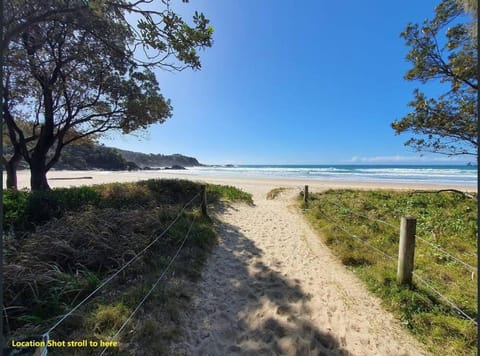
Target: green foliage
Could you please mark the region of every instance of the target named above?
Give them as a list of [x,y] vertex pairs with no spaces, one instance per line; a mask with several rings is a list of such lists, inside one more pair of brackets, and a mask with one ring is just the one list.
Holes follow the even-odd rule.
[[232,202],[244,202],[248,204],[253,204],[252,195],[237,188],[232,186],[219,185],[211,184],[207,184],[207,198],[209,202],[216,202],[221,199],[226,200]]
[[[172,115],[171,101],[162,95],[153,68],[165,68],[176,70],[188,68],[199,69],[201,65],[198,50],[212,45],[212,29],[207,18],[202,13],[194,13],[192,26],[171,10],[167,2],[159,1],[155,10],[151,10],[151,1],[141,0],[131,4],[123,1],[100,2],[93,6],[76,4],[71,10],[68,4],[61,4],[57,1],[43,1],[42,5],[13,0],[6,7],[17,14],[9,16],[6,42],[5,77],[3,84],[6,104],[4,108],[10,142],[16,155],[21,154],[30,165],[33,190],[49,190],[46,174],[57,162],[65,146],[92,136],[98,137],[113,130],[126,134],[146,130],[151,124],[161,124]],[[34,117],[23,118],[26,112],[35,113],[41,105],[45,106],[40,121]],[[138,46],[142,46],[148,54],[146,60],[140,60],[134,55]],[[132,24],[126,21],[126,13],[134,13],[138,23]],[[124,165],[119,155],[111,164],[115,166]],[[17,124],[22,120],[27,124],[25,128]],[[55,9],[62,9],[54,17]],[[32,20],[31,13],[39,14]]]
[[25,208],[27,204],[29,193],[26,191],[19,191],[11,189],[3,190],[3,223],[4,229],[6,229],[17,225],[25,219]]
[[[321,194],[312,194],[306,215],[312,225],[321,231],[326,243],[344,264],[352,268],[374,293],[381,297],[385,306],[396,314],[403,324],[430,348],[434,354],[465,355],[475,354],[476,346],[476,327],[468,320],[458,315],[445,301],[414,277],[414,286],[410,288],[397,285],[396,276],[400,220],[402,216],[413,216],[417,218],[417,237],[415,253],[415,272],[431,284],[473,318],[477,318],[477,279],[472,277],[471,271],[421,240],[425,240],[475,267],[477,256],[477,204],[475,200],[463,195],[450,192],[434,192],[422,193],[379,190],[371,191],[341,190],[331,190]],[[389,259],[343,231],[348,231],[393,258]]]
[[87,205],[95,205],[99,203],[100,197],[93,187],[76,187],[74,188],[64,188],[47,191],[34,191],[30,192],[24,191],[6,190],[3,195],[4,213],[4,229],[8,229],[12,228],[20,230],[27,229],[31,229],[36,225],[43,223],[53,218],[59,218],[67,211],[71,211],[78,210]]
[[[62,188],[45,191],[36,191],[28,192],[24,191],[6,190],[3,197],[4,202],[4,230],[12,229],[20,231],[25,229],[32,230],[35,226],[46,222],[53,218],[61,218],[66,212],[82,210],[87,206],[94,206],[103,208],[130,209],[138,207],[153,207],[161,205],[168,205],[187,204],[200,190],[200,184],[185,180],[161,180],[151,179],[133,183],[116,183],[69,188]],[[252,205],[253,201],[251,195],[231,186],[207,185],[207,194],[209,203],[216,203],[222,200],[234,202],[243,201]],[[200,202],[200,196],[192,204],[197,207]]]
[[105,207],[109,207],[117,209],[128,209],[132,207],[132,205],[141,206],[150,206],[154,204],[151,196],[149,196],[149,191],[143,186],[141,186],[136,183],[109,183],[111,184],[96,185],[92,187],[99,195],[101,197],[100,206]]
[[75,187],[73,188],[62,188],[49,191],[32,191],[28,198],[25,210],[25,222],[31,224],[39,224],[51,219],[61,217],[65,211],[71,211],[78,210],[87,205],[96,205],[99,201],[99,197],[92,187]]
[[450,89],[436,99],[427,97],[416,88],[414,92],[414,100],[408,104],[414,110],[403,118],[392,123],[393,128],[397,134],[409,132],[416,134],[404,144],[414,147],[418,151],[428,151],[452,155],[466,154],[471,155],[477,155],[478,144],[477,111],[477,101],[478,81],[477,77],[478,55],[478,43],[472,36],[472,32],[466,20],[463,8],[458,0],[444,0],[436,7],[434,20],[425,20],[422,26],[418,24],[409,24],[401,35],[405,40],[410,49],[406,59],[414,65],[405,75],[405,80],[418,80],[423,83],[437,80],[450,85]]
[[[92,186],[97,191],[101,198],[100,206],[121,209],[142,206],[149,206],[185,204],[191,200],[200,190],[200,186],[196,183],[185,180],[163,180],[152,179],[133,183],[114,183]],[[194,204],[199,205],[199,199]]]
[[[158,180],[153,179],[139,182],[138,184],[147,188],[155,201],[161,204],[172,204],[176,202],[179,202],[184,204],[191,200],[200,190],[200,185],[191,181],[186,180],[170,179]],[[193,203],[199,205],[199,199]]]

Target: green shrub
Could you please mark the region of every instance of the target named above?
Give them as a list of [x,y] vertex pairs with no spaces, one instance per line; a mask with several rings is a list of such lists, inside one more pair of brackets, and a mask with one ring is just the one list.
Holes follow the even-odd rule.
[[67,211],[75,211],[87,205],[98,205],[100,197],[96,191],[91,187],[85,187],[64,188],[47,191],[31,191],[33,192],[22,191],[6,190],[3,195],[4,213],[4,229],[30,229],[34,226],[45,222],[53,218],[59,218]]
[[199,184],[190,181],[180,180],[166,180],[152,179],[131,183],[113,183],[93,186],[101,198],[101,206],[119,209],[140,206],[182,205],[191,200],[200,190]]
[[129,208],[135,205],[141,206],[152,205],[152,199],[147,188],[145,188],[136,183],[110,183],[112,184],[98,185],[94,187],[94,188],[100,197],[100,205],[101,207],[118,209]]
[[52,191],[34,191],[29,194],[25,210],[25,223],[38,225],[45,222],[53,218],[60,218],[67,211],[74,211],[88,205],[96,205],[99,201],[99,197],[96,191],[90,187],[85,186],[83,187],[65,188],[50,190]]
[[145,186],[149,191],[152,197],[157,204],[184,204],[191,200],[200,190],[200,184],[186,180],[165,180],[152,179],[138,182],[139,186]]
[[3,223],[5,229],[15,227],[19,222],[24,221],[25,210],[29,194],[27,191],[20,191],[9,189],[3,191]]
[[[4,207],[4,229],[25,230],[31,230],[36,226],[54,218],[60,218],[68,211],[77,211],[87,206],[97,206],[103,208],[126,209],[138,207],[152,207],[166,205],[182,205],[190,201],[200,190],[200,184],[185,180],[167,180],[151,179],[143,181],[130,183],[117,183],[89,186],[55,189],[48,191],[35,191],[31,192],[23,191],[6,190],[3,197]],[[214,203],[221,200],[234,201],[243,201],[253,205],[252,196],[234,187],[209,184],[207,188],[208,203]],[[198,207],[201,199],[197,199],[192,205]]]
[[59,206],[64,210],[77,210],[87,205],[97,205],[100,201],[100,197],[97,191],[93,187],[85,186],[77,187],[57,189],[53,190],[58,197]]

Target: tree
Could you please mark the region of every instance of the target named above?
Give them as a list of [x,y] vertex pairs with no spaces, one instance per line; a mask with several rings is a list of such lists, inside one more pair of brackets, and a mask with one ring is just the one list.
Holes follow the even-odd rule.
[[408,24],[402,35],[410,49],[406,59],[414,65],[405,75],[405,80],[418,80],[423,83],[438,81],[448,86],[448,90],[437,98],[429,98],[417,88],[414,92],[414,100],[408,104],[414,110],[403,118],[391,124],[397,134],[410,132],[416,135],[404,143],[419,151],[431,152],[449,155],[477,155],[478,146],[477,111],[477,99],[478,83],[477,79],[478,47],[477,41],[473,39],[471,28],[461,2],[454,0],[444,0],[436,7],[434,20],[425,20],[422,26],[415,24]]
[[[75,25],[80,16],[78,13],[75,20],[61,22],[54,20],[36,27],[35,33],[24,33],[20,41],[14,42],[10,52],[18,54],[12,66],[28,68],[31,80],[25,83],[17,82],[17,85],[30,85],[29,101],[32,112],[36,112],[35,118],[30,119],[32,137],[35,141],[32,148],[23,131],[11,115],[5,115],[5,121],[10,131],[15,133],[9,135],[14,147],[19,147],[21,154],[30,166],[31,174],[31,186],[33,190],[49,189],[46,174],[58,160],[64,146],[89,135],[115,129],[119,129],[127,133],[155,122],[163,122],[170,114],[170,105],[159,93],[158,85],[152,72],[147,69],[140,71],[136,70],[136,65],[131,63],[128,51],[120,51],[123,42],[128,41],[129,37],[128,28],[120,24],[100,18],[81,18],[83,27],[88,20],[88,31]],[[107,34],[113,46],[107,46],[92,36],[91,31],[102,31]],[[76,134],[72,136],[73,129]]]
[[[125,21],[123,9],[105,6],[101,8],[86,8],[81,11],[30,26],[30,30],[22,33],[21,37],[10,41],[7,52],[16,60],[7,63],[7,67],[28,68],[30,79],[35,82],[29,93],[31,109],[37,115],[29,121],[35,142],[32,147],[13,116],[5,115],[5,121],[9,130],[10,141],[30,165],[32,190],[49,189],[46,174],[59,158],[63,147],[91,135],[117,130],[127,133],[146,128],[153,123],[161,123],[171,115],[171,104],[160,94],[158,84],[150,66],[180,70],[189,67],[196,69],[201,68],[196,48],[210,46],[212,30],[204,16],[196,13],[194,17],[195,28],[187,26],[182,19],[167,8],[164,12],[143,12],[147,19],[140,20],[138,24],[139,32]],[[136,60],[133,49],[140,44],[144,46],[150,60]],[[162,16],[162,24],[153,22],[154,16]],[[175,57],[179,63],[165,62],[171,56]],[[16,84],[27,85],[27,80]],[[4,89],[9,86],[4,81]]]
[[1,48],[4,52],[8,47],[11,41],[20,37],[23,32],[28,31],[33,27],[43,22],[47,22],[51,20],[60,18],[65,14],[78,12],[89,6],[90,1],[75,0],[71,1],[55,0],[40,1],[36,2],[27,0],[8,0],[4,1],[3,16],[3,35],[1,39]]
[[[147,61],[134,58],[143,65],[154,66],[176,70],[182,70],[189,67],[199,69],[201,65],[197,49],[211,46],[213,29],[209,24],[203,13],[195,13],[193,17],[193,26],[186,23],[183,18],[174,12],[171,8],[171,0],[137,0],[133,1],[117,0],[4,0],[3,36],[1,40],[1,51],[8,51],[10,42],[19,38],[25,33],[31,32],[43,24],[53,21],[68,22],[78,14],[87,12],[92,16],[103,17],[107,16],[127,26],[131,32],[132,40],[127,45],[133,54],[137,48],[142,48],[147,58]],[[126,21],[126,14],[134,15],[137,20]],[[108,37],[100,35],[97,39],[108,42]],[[189,0],[180,0],[184,3],[189,3]],[[173,58],[179,61],[167,62]]]
[[473,20],[470,25],[472,38],[477,41],[478,35],[478,0],[458,0],[460,4],[464,7],[465,12],[469,13],[473,19]]
[[[6,184],[7,188],[17,189],[17,178],[16,174],[17,168],[22,158],[20,145],[17,142],[21,139],[11,125],[5,123],[14,121],[21,130],[22,135],[22,139],[25,145],[31,146],[32,142],[36,139],[36,134],[30,130],[31,126],[27,119],[28,115],[23,109],[28,106],[26,98],[29,96],[29,89],[34,83],[28,79],[26,68],[22,67],[13,68],[12,66],[5,66],[5,70],[3,74],[2,97],[2,113],[4,119],[2,123],[3,142],[2,162],[7,174]],[[5,62],[15,62],[14,58],[4,58]],[[18,55],[18,53],[10,53],[9,56],[13,56]]]

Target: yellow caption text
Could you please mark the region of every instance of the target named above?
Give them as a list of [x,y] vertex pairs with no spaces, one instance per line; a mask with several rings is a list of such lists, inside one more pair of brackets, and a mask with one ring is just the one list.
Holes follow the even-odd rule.
[[28,347],[45,347],[49,348],[58,347],[95,347],[118,347],[118,341],[91,340],[72,340],[68,341],[64,340],[54,340],[52,339],[47,341],[25,340],[20,341],[12,340],[11,345],[13,347],[19,348]]

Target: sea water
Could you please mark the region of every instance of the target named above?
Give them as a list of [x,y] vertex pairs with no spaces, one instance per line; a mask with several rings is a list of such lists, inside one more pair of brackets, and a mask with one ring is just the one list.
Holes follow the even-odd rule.
[[241,177],[283,179],[303,179],[316,180],[376,182],[440,184],[466,186],[477,186],[477,166],[457,165],[343,165],[237,165],[232,167],[218,166],[189,167],[184,171],[171,171],[185,175],[196,174],[209,176],[228,177]]

